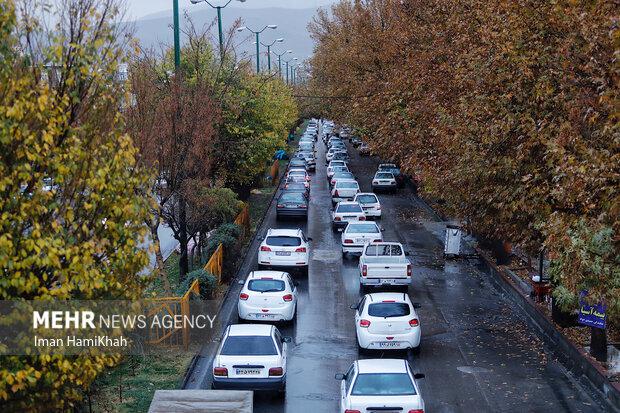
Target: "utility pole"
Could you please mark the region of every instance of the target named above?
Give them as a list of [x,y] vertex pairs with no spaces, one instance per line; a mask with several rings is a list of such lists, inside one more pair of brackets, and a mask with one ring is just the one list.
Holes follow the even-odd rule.
[[179,17],[179,9],[178,0],[173,0],[173,15],[174,37],[174,51],[175,69],[178,70],[180,66],[180,40]]

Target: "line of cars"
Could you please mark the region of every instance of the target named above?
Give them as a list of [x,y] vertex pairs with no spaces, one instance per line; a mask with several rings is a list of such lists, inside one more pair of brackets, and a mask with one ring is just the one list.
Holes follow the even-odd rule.
[[[260,244],[258,254],[258,270],[250,273],[245,280],[240,280],[242,287],[238,299],[237,310],[240,323],[227,326],[213,362],[212,375],[212,388],[217,389],[239,389],[276,392],[283,396],[286,386],[286,371],[288,348],[291,338],[283,336],[273,322],[293,322],[296,318],[298,295],[298,283],[289,272],[293,269],[304,275],[308,275],[309,252],[312,239],[306,236],[301,229],[269,229]],[[300,140],[298,150],[290,160],[282,192],[276,201],[276,214],[278,219],[286,218],[307,220],[310,195],[310,171],[316,170],[315,147],[319,126],[317,120],[312,120]]]
[[[348,133],[326,134],[324,140],[326,146],[327,178],[331,189],[332,205],[332,229],[341,231],[341,244],[343,260],[352,255],[359,255],[358,271],[362,298],[349,308],[355,311],[354,316],[357,342],[360,354],[371,351],[411,350],[415,354],[419,354],[421,334],[420,322],[416,311],[420,306],[410,300],[407,291],[412,275],[412,265],[407,258],[408,253],[400,243],[386,241],[383,236],[383,229],[378,223],[382,215],[382,210],[378,192],[395,192],[404,185],[404,177],[395,164],[380,164],[371,182],[372,193],[361,192],[359,183],[348,165],[349,155],[343,137],[353,135]],[[424,413],[424,404],[416,380],[425,376],[414,372],[406,359],[379,359],[355,360],[345,374],[335,374],[341,385],[340,411],[344,413],[379,412],[395,412]],[[361,141],[351,137],[351,142],[363,155],[367,148]],[[405,291],[369,292],[371,288],[378,287]]]
[[[421,333],[419,318],[416,311],[420,306],[410,300],[406,288],[411,282],[412,268],[402,244],[383,240],[383,228],[379,225],[382,214],[380,199],[374,192],[361,192],[356,177],[348,168],[348,149],[339,135],[329,137],[335,126],[330,122],[323,122],[322,133],[327,149],[327,176],[332,198],[332,229],[340,231],[343,259],[359,254],[359,278],[362,297],[357,304],[351,305],[360,355],[369,351],[412,350],[415,354],[419,350]],[[307,275],[311,240],[301,229],[270,229],[261,243],[258,254],[258,271],[252,271],[244,281],[238,300],[238,320],[256,323],[231,325],[227,328],[213,364],[213,388],[224,388],[279,391],[284,394],[286,383],[286,362],[290,338],[283,337],[275,325],[255,322],[295,322],[297,308],[298,284],[288,271],[293,268]],[[424,413],[424,404],[417,382],[423,375],[415,374],[406,359],[381,358],[354,361],[346,373],[335,375],[340,381],[341,396],[339,410],[344,413],[389,412]],[[291,160],[282,192],[277,201],[277,214],[279,218],[307,219],[310,194],[309,158],[313,159],[316,165],[314,143],[320,128],[317,121],[312,121],[299,143],[299,150]],[[405,290],[373,292],[367,290],[376,287]]]

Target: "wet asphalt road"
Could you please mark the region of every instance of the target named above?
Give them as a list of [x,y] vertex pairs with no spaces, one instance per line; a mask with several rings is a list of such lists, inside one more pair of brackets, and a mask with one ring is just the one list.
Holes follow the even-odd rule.
[[[525,322],[525,316],[515,305],[500,294],[489,280],[490,276],[479,271],[476,260],[444,260],[442,240],[445,224],[438,221],[408,188],[396,194],[380,195],[383,213],[380,225],[385,228],[384,239],[402,242],[411,251],[414,279],[408,291],[413,301],[423,305],[418,311],[422,328],[421,353],[417,355],[387,352],[359,356],[356,344],[353,310],[348,307],[359,300],[357,258],[341,258],[340,234],[332,232],[330,222],[330,198],[324,162],[325,147],[320,140],[317,144],[317,171],[312,178],[309,222],[276,221],[273,204],[260,231],[270,228],[301,228],[313,239],[308,277],[295,276],[300,283],[297,320],[294,324],[279,326],[284,335],[293,336],[288,359],[287,388],[284,400],[265,395],[256,394],[254,411],[258,413],[312,413],[337,412],[339,407],[339,384],[334,378],[334,373],[346,371],[352,361],[358,358],[378,358],[407,357],[416,372],[426,373],[426,378],[419,381],[427,412],[541,412],[548,411],[593,412],[604,411],[595,397],[584,391],[572,376],[551,356]],[[364,191],[370,191],[370,182],[378,163],[376,159],[359,157],[356,150],[350,147],[350,167]],[[208,371],[217,343],[205,346],[188,388],[210,388]],[[234,288],[221,314],[221,319],[236,322],[237,292]],[[257,245],[255,241],[246,264],[247,270],[256,269]]]

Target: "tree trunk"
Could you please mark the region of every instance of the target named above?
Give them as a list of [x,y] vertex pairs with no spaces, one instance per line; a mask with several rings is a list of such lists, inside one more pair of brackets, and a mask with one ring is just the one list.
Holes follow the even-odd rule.
[[179,198],[179,226],[180,258],[179,262],[180,276],[181,281],[184,280],[189,271],[188,250],[187,227],[187,205],[183,196],[181,195]]
[[597,361],[606,362],[607,360],[607,341],[606,330],[598,328],[592,327],[591,329],[590,355],[594,357]]
[[161,281],[166,295],[171,296],[172,292],[169,280],[165,269],[165,265],[158,238],[158,234],[159,220],[155,225],[149,225],[151,233],[152,238],[154,243],[156,260],[156,270]]

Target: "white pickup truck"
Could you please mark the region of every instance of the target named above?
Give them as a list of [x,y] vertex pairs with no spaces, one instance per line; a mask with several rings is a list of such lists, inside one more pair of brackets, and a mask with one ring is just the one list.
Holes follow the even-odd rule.
[[370,286],[407,286],[411,283],[412,267],[410,262],[406,256],[410,254],[404,250],[402,244],[394,242],[372,242],[366,244],[363,249],[362,254],[359,260],[359,274],[360,285],[363,291]]

